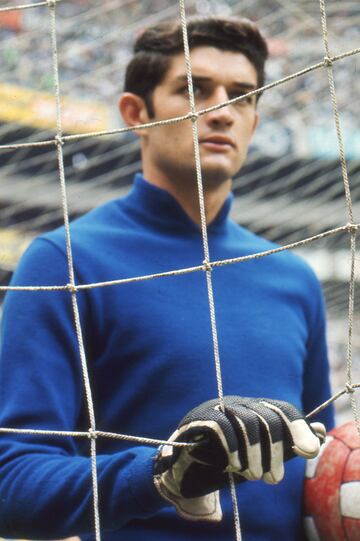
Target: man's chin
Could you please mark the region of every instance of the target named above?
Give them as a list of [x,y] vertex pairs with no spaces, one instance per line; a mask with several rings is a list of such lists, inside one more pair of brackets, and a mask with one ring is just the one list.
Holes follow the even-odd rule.
[[209,187],[217,187],[223,184],[228,182],[236,173],[233,169],[217,168],[210,168],[202,167],[202,179],[204,186]]

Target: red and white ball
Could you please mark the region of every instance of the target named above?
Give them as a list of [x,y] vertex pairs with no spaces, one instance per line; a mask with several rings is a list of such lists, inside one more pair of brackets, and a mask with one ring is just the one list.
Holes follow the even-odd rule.
[[305,489],[305,528],[309,541],[360,541],[360,437],[354,422],[349,422],[334,429],[329,433],[318,457],[308,461],[306,470]]

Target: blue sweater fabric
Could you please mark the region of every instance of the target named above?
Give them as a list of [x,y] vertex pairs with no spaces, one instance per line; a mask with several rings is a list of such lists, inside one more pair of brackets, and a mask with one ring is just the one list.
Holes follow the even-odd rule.
[[[98,430],[155,438],[167,439],[187,411],[217,394],[205,274],[200,272],[82,291],[77,295],[91,381]],[[285,399],[307,413],[329,396],[328,366],[325,342],[323,301],[318,281],[305,262],[289,252],[216,268],[212,272],[222,370],[224,394]],[[4,308],[0,364],[0,426],[58,430],[88,430],[89,424],[69,291],[49,292],[8,292]],[[176,201],[167,193],[137,176],[132,191],[124,198],[107,203],[70,224],[76,284],[110,281],[199,265],[203,258],[201,234]],[[88,439],[0,434],[0,532],[1,536],[45,539],[79,535],[85,540],[93,537],[92,489]],[[151,480],[155,448],[98,437],[97,442],[101,526],[104,541],[177,541],[214,540],[231,541],[235,539],[229,490],[222,490],[223,522],[212,524],[183,521],[158,494]],[[239,510],[244,541],[293,541],[303,539],[301,509],[304,460],[297,458],[287,462],[284,482],[272,487],[260,481],[238,485]],[[12,280],[15,285],[63,285],[69,283],[63,227],[35,240],[25,254]],[[211,261],[252,254],[273,248],[273,244],[237,225],[228,216],[232,199],[231,195],[208,230]],[[333,411],[329,407],[318,418],[330,428],[333,423]]]

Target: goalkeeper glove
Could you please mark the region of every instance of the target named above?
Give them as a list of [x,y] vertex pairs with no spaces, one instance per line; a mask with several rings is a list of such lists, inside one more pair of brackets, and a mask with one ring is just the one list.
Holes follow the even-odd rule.
[[220,521],[222,517],[219,495],[219,489],[229,484],[229,472],[233,473],[235,482],[261,479],[270,484],[278,483],[284,476],[284,461],[296,455],[312,459],[318,454],[320,446],[326,435],[325,427],[320,423],[308,423],[294,406],[286,402],[269,399],[226,396],[224,400],[224,412],[220,409],[219,399],[208,401],[193,409],[186,415],[170,438],[168,442],[183,442],[196,444],[188,447],[161,446],[155,461],[155,484],[161,495],[175,506],[180,516],[192,520]]

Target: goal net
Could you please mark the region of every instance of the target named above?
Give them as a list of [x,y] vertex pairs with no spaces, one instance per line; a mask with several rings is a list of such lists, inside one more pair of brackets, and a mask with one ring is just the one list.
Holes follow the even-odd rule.
[[[65,222],[69,268],[69,284],[65,286],[72,298],[89,414],[93,481],[95,530],[99,540],[101,519],[98,512],[96,466],[96,437],[131,438],[121,434],[103,434],[98,432],[77,306],[78,287],[74,278],[69,221],[103,202],[127,193],[134,173],[141,169],[138,140],[121,123],[116,107],[134,36],[149,24],[175,17],[182,19],[184,31],[184,53],[187,59],[190,102],[187,118],[193,127],[195,157],[197,153],[197,119],[205,111],[196,111],[192,100],[191,69],[187,47],[186,18],[192,15],[241,15],[257,21],[268,37],[270,53],[265,90],[259,106],[262,120],[245,166],[234,180],[233,218],[251,230],[279,243],[279,250],[292,249],[307,259],[322,280],[327,303],[330,348],[334,389],[339,420],[357,416],[357,390],[360,372],[356,367],[360,354],[360,343],[354,330],[359,318],[359,306],[355,297],[356,271],[356,239],[360,208],[359,158],[360,140],[357,108],[359,89],[360,9],[357,1],[329,1],[243,0],[189,0],[185,3],[166,0],[87,0],[48,0],[0,7],[0,60],[2,76],[0,86],[0,274],[2,295],[8,290],[10,276],[25,246],[39,233]],[[197,159],[197,175],[202,222],[203,254],[199,254],[199,268],[170,270],[168,274],[205,271],[207,283],[219,396],[222,396],[220,353],[217,346],[216,301],[212,294],[211,270],[216,266],[241,263],[245,258],[212,262],[207,243],[200,165]],[[84,284],[80,288],[108,286],[112,284]],[[68,433],[73,437],[88,437],[88,433]],[[158,274],[135,279],[162,279]],[[0,427],[0,431],[9,432],[12,427]],[[133,441],[144,442],[140,434]],[[267,257],[266,253],[249,257]],[[160,442],[145,440],[154,446]],[[239,525],[235,535],[240,538]]]

